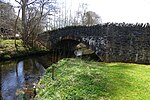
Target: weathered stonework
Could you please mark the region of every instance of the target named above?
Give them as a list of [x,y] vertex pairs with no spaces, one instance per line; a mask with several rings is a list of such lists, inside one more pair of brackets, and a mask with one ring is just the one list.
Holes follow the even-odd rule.
[[150,63],[150,25],[148,24],[138,24],[134,25],[130,24],[123,24],[125,23],[118,24],[108,23],[103,25],[87,26],[72,26],[59,29],[51,31],[47,31],[41,34],[39,34],[39,41],[45,45],[47,47],[51,49],[51,48],[55,47],[55,46],[58,42],[66,39],[70,39],[75,40],[81,42],[85,44],[91,49],[99,56],[102,61],[111,62],[117,61],[118,62],[126,62],[145,63]]

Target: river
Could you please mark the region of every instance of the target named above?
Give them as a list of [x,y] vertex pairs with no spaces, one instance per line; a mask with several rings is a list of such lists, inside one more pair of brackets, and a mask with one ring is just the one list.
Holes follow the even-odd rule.
[[35,89],[36,85],[41,78],[44,74],[47,67],[48,67],[52,64],[56,62],[60,59],[64,58],[63,54],[58,55],[58,53],[55,53],[51,54],[47,54],[39,56],[30,57],[23,59],[12,60],[10,61],[0,62],[0,83],[1,87],[0,92],[0,100],[23,100],[26,98],[27,100],[34,97],[35,95]]
[[36,94],[36,93],[35,89],[37,84],[44,74],[47,67],[48,67],[59,60],[63,58],[70,57],[75,57],[74,52],[70,52],[66,51],[67,52],[62,52],[58,51],[60,52],[52,52],[49,54],[42,55],[38,56],[30,57],[22,59],[10,60],[11,61],[0,62],[0,87],[1,85],[0,92],[0,100],[29,100],[35,96]]

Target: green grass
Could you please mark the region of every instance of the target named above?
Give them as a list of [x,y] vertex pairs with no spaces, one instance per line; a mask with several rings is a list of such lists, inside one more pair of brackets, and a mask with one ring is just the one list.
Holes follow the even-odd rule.
[[37,54],[35,53],[39,54],[37,53],[46,51],[46,49],[40,48],[28,48],[24,47],[22,40],[16,40],[17,48],[17,50],[14,43],[15,40],[10,40],[12,39],[8,40],[0,40],[0,60],[5,60],[15,58],[26,56],[32,54]]
[[39,83],[37,88],[38,94],[35,99],[36,100],[149,100],[150,98],[150,66],[148,65],[133,64],[123,63],[107,63],[97,62],[87,61],[83,61],[79,59],[62,59],[56,64],[51,65],[56,68],[55,69],[55,80],[52,80],[52,67],[49,67],[46,72],[46,73],[42,79]]
[[17,40],[16,42],[17,44],[18,52],[15,47],[14,40],[1,40],[0,43],[0,60],[3,60],[10,59],[15,56],[22,55],[25,50],[25,48],[24,48],[21,40]]
[[[1,42],[1,46],[0,51],[7,52],[11,52],[16,50],[14,42],[14,40],[2,40]],[[21,51],[25,49],[23,46],[22,41],[20,40],[16,40],[16,42],[18,46],[17,46],[19,51]]]

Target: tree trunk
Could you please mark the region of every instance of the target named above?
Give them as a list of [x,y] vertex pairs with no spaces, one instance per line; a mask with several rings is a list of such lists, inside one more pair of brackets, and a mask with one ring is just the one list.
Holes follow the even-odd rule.
[[27,40],[28,42],[27,37],[28,39],[28,35],[27,31],[28,33],[27,29],[26,18],[26,12],[27,0],[22,0],[22,27],[23,25],[22,30],[22,36],[23,44],[26,45],[27,45]]

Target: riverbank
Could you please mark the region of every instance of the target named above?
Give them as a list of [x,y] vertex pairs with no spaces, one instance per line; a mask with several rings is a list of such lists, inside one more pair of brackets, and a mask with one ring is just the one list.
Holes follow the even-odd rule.
[[[57,64],[53,64],[52,66],[48,68],[44,76],[39,83],[37,87],[37,95],[35,99],[36,100],[100,100],[98,99],[107,100],[132,100],[130,99],[137,100],[149,100],[150,96],[150,65],[133,64],[123,63],[106,63],[90,61],[84,61],[80,59],[76,59],[70,58],[72,59],[64,59],[60,60]],[[52,76],[54,76],[54,80],[52,80]],[[54,74],[51,73],[54,72]]]
[[39,48],[33,49],[25,48],[22,43],[22,40],[16,40],[17,48],[15,47],[14,40],[1,40],[0,43],[0,61],[10,60],[11,59],[22,58],[34,55],[38,55],[41,54],[48,52],[45,48],[43,48],[37,49]]

